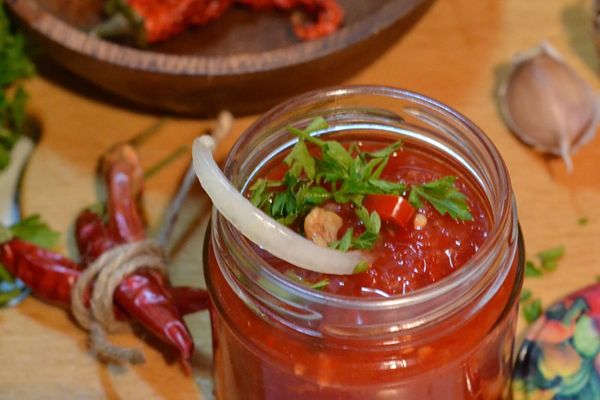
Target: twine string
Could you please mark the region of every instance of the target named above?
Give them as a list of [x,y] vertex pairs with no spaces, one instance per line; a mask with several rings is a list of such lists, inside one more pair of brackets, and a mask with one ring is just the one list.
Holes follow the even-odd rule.
[[[101,357],[112,361],[127,362],[134,364],[144,362],[144,356],[138,349],[124,348],[112,344],[106,337],[106,333],[113,333],[121,330],[127,325],[115,319],[113,300],[115,291],[123,280],[139,268],[158,270],[161,274],[166,274],[166,263],[161,248],[152,240],[147,240],[120,245],[105,252],[92,263],[80,276],[72,289],[71,306],[73,315],[79,324],[91,333],[90,341],[92,352]],[[87,290],[93,282],[93,289],[90,299],[90,305],[89,310],[85,304],[85,298]]]

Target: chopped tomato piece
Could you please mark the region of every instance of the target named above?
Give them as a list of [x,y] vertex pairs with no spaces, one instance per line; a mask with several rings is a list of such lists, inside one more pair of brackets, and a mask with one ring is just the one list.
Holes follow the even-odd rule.
[[402,227],[406,227],[411,220],[415,212],[415,208],[404,198],[400,196],[384,194],[367,195],[364,204],[370,213],[371,212],[376,211],[382,220],[390,221]]

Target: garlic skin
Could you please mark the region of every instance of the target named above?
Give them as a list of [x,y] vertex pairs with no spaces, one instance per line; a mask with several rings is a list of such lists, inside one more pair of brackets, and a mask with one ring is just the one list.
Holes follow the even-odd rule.
[[510,72],[506,80],[500,85],[499,94],[500,109],[504,119],[511,131],[524,142],[539,151],[556,155],[562,157],[569,172],[573,169],[571,156],[575,151],[594,137],[599,120],[600,110],[597,99],[590,86],[569,67],[557,51],[547,43],[542,43],[540,46],[516,56],[512,63]]

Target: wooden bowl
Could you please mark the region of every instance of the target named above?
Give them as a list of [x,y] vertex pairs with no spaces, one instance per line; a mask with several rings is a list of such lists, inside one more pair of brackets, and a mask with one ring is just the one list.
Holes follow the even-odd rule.
[[341,81],[369,63],[412,24],[426,7],[419,7],[420,13],[414,13],[401,24],[397,23],[419,5],[431,3],[426,0],[339,0],[346,13],[345,26],[329,37],[309,42],[301,42],[293,35],[288,14],[275,11],[259,12],[236,6],[227,12],[220,20],[185,33],[166,42],[139,49],[89,36],[85,31],[101,21],[103,0],[8,0],[7,4],[28,29],[28,33],[43,46],[45,52],[69,70],[105,89],[138,104],[165,111],[199,115],[212,114],[226,107],[238,114],[259,112],[296,93]]

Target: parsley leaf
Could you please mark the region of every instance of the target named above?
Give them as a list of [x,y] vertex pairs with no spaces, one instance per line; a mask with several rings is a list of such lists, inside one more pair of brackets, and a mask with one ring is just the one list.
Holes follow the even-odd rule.
[[537,254],[537,255],[540,260],[542,269],[549,271],[554,271],[558,266],[558,261],[564,256],[565,250],[565,246],[558,246],[553,248],[543,251]]
[[539,277],[543,275],[543,271],[538,268],[532,261],[527,260],[525,264],[525,277]]
[[350,248],[352,244],[353,234],[353,228],[348,228],[342,238],[338,241],[334,241],[329,244],[329,247],[335,249],[345,252],[347,252]]
[[25,54],[24,49],[24,38],[20,35],[12,34],[8,18],[4,10],[3,2],[0,0],[0,60],[3,60],[0,64],[0,86],[4,88],[9,85],[20,79],[30,77],[34,72],[34,67],[32,63]]
[[262,208],[273,198],[273,193],[267,191],[268,188],[277,187],[282,185],[282,182],[278,181],[273,181],[262,178],[256,181],[249,189],[251,194],[250,201],[258,208]]
[[269,214],[280,222],[286,225],[292,224],[297,218],[309,212],[314,207],[322,204],[331,197],[330,193],[324,188],[319,186],[315,186],[313,182],[300,180],[294,175],[288,172],[284,178],[283,183],[284,191],[272,192],[265,195],[266,188],[275,186],[279,184],[271,181],[257,181],[251,189],[251,200],[255,205],[260,206]]
[[311,122],[305,130],[305,132],[310,133],[320,130],[327,129],[328,125],[327,121],[321,116],[316,116]]
[[32,215],[32,216],[25,218],[8,228],[0,226],[0,243],[5,242],[15,237],[48,249],[54,247],[57,243],[60,236],[58,232],[52,230],[46,223],[42,221],[39,215]]
[[[51,230],[46,223],[43,222],[38,215],[34,215],[25,218],[9,227],[0,226],[0,244],[8,241],[15,237],[35,244],[41,247],[48,248],[54,247],[57,243],[59,236],[57,232]],[[3,265],[0,263],[0,307],[16,305],[29,294],[30,290],[25,286],[21,280],[13,278]]]
[[524,304],[522,309],[523,311],[523,315],[526,321],[530,324],[534,322],[542,316],[543,310],[540,298],[535,300],[529,301]]
[[307,281],[292,270],[285,271],[285,275],[294,280],[300,283],[313,289],[320,290],[321,290],[327,286],[330,282],[328,278],[320,279],[322,280],[312,283]]
[[369,213],[365,207],[359,205],[355,212],[357,216],[361,221],[365,227],[365,231],[357,237],[353,236],[354,231],[351,227],[345,232],[343,237],[339,241],[335,241],[330,244],[329,247],[346,252],[352,248],[357,249],[371,249],[374,245],[378,238],[381,226],[381,219],[377,212]]
[[369,157],[379,159],[388,157],[397,150],[402,147],[403,144],[402,141],[398,141],[384,148],[374,152],[366,153]]
[[369,265],[368,262],[364,261],[363,261],[356,265],[356,266],[353,271],[353,274],[359,274],[365,272],[369,269]]
[[325,278],[321,280],[310,284],[309,286],[313,289],[321,290],[328,286],[330,282],[329,279]]
[[466,201],[466,197],[455,185],[456,177],[452,176],[447,176],[440,179],[430,182],[418,185],[412,185],[409,197],[409,202],[416,208],[423,208],[423,200],[428,202],[442,215],[448,214],[455,220],[469,221],[473,219]]
[[352,240],[352,247],[359,249],[371,249],[379,236],[381,225],[381,220],[377,212],[373,211],[370,215],[365,207],[359,206],[355,212],[365,227],[365,231],[359,237]]
[[520,296],[519,301],[521,303],[525,302],[531,299],[532,295],[532,294],[531,290],[527,289],[523,289]]
[[536,255],[540,261],[540,266],[537,266],[533,261],[527,260],[525,264],[525,277],[539,277],[544,275],[544,272],[551,272],[556,270],[558,266],[558,261],[564,256],[565,250],[565,246],[558,246],[541,252]]
[[315,175],[315,160],[311,155],[303,139],[299,139],[299,142],[294,146],[292,150],[283,161],[289,166],[289,173],[299,177],[303,171],[309,179],[314,179]]
[[0,171],[6,168],[10,162],[10,152],[23,130],[26,113],[26,103],[28,96],[19,81],[30,76],[34,73],[34,66],[24,53],[24,40],[22,36],[12,33],[9,22],[2,1],[0,1],[0,125]]

